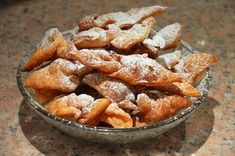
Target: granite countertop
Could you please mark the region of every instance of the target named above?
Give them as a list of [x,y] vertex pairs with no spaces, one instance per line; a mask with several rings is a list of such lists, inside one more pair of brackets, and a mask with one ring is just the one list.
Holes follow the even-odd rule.
[[32,49],[41,38],[46,30],[50,27],[57,27],[62,31],[76,26],[76,21],[81,17],[89,14],[110,12],[128,9],[134,7],[139,7],[157,4],[154,1],[148,0],[120,0],[116,1],[108,0],[101,0],[97,1],[91,0],[82,1],[70,0],[66,1],[60,0],[55,1],[39,0],[26,1],[22,0],[15,1],[11,0],[6,3],[0,1],[0,93],[0,155],[4,155],[8,156],[15,155],[20,156],[43,155],[119,155],[135,156],[142,155],[148,156],[157,155],[221,155],[232,156],[235,152],[235,53],[235,0],[214,0],[210,1],[204,0],[195,1],[181,0],[161,1],[158,4],[169,6],[168,12],[157,19],[159,25],[162,26],[175,22],[181,23],[184,27],[183,39],[199,50],[216,54],[219,58],[218,63],[212,68],[213,80],[213,84],[206,102],[200,106],[191,117],[176,127],[154,139],[148,140],[137,144],[119,145],[108,145],[82,142],[75,138],[71,137],[57,129],[49,125],[32,111],[23,99],[18,89],[15,76],[17,67],[27,50]]

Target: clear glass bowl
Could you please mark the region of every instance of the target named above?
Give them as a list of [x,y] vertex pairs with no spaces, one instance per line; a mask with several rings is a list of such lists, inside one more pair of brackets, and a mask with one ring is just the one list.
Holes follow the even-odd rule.
[[[207,70],[204,77],[201,81],[196,87],[202,92],[202,96],[196,99],[191,98],[193,104],[189,107],[180,111],[174,116],[167,119],[144,127],[136,128],[121,128],[123,129],[112,128],[98,127],[82,125],[53,115],[45,110],[44,107],[39,104],[36,99],[34,91],[31,89],[27,89],[23,87],[23,83],[26,78],[29,74],[26,72],[22,72],[22,70],[29,57],[33,53],[33,49],[25,55],[24,60],[19,66],[17,72],[17,81],[19,89],[24,99],[35,112],[50,124],[73,136],[86,141],[95,142],[102,143],[100,142],[117,143],[129,143],[155,137],[160,134],[174,127],[183,121],[192,114],[197,107],[203,103],[208,93],[211,83],[211,76],[209,68]],[[188,44],[182,41],[180,45],[177,49],[181,49],[183,54],[186,55],[196,51]],[[70,30],[63,33],[66,37],[70,35]],[[156,32],[152,29],[151,34],[153,34]]]

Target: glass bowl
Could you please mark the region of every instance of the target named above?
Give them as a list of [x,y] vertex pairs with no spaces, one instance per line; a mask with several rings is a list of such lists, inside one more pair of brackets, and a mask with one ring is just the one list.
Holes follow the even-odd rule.
[[[211,76],[209,68],[207,70],[204,77],[197,86],[197,87],[203,95],[197,99],[191,98],[193,104],[189,107],[180,111],[176,115],[164,120],[144,127],[136,128],[124,128],[120,129],[116,128],[111,128],[88,126],[79,124],[53,115],[45,110],[44,107],[39,104],[36,99],[34,91],[31,89],[27,89],[23,87],[23,83],[27,76],[28,76],[28,72],[22,72],[23,68],[30,56],[33,52],[33,49],[25,55],[24,60],[19,66],[17,72],[17,81],[19,89],[24,99],[34,111],[46,121],[50,124],[56,127],[72,136],[79,138],[79,139],[91,142],[106,143],[129,143],[138,141],[150,138],[153,138],[162,133],[174,127],[183,121],[192,114],[197,107],[203,103],[208,93],[211,83]],[[186,55],[192,53],[196,51],[190,45],[182,41],[177,49],[181,49],[183,54]],[[71,34],[71,31],[67,31],[63,33],[66,38]],[[157,33],[156,31],[152,29],[151,34]]]

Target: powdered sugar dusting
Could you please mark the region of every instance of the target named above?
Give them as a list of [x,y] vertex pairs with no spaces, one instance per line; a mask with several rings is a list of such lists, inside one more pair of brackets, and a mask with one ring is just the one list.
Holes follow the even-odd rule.
[[182,59],[180,59],[178,64],[175,65],[174,69],[177,73],[181,73],[184,72],[184,60]]
[[136,101],[138,105],[139,105],[144,102],[150,104],[152,107],[154,102],[154,101],[149,98],[148,95],[144,94],[146,93],[142,93],[137,95],[137,100]]
[[54,41],[53,36],[53,35],[58,34],[62,36],[62,35],[57,28],[51,28],[47,31],[46,31],[45,35],[42,39],[41,43],[40,43],[35,47],[39,48],[43,48],[47,47]]
[[173,38],[177,38],[176,37],[179,32],[181,28],[181,25],[179,23],[176,23],[168,25],[163,28],[158,32],[157,33],[154,37],[153,35],[153,40],[155,40],[157,36],[160,36],[166,40],[172,40]]
[[169,45],[173,44],[178,40],[181,35],[181,25],[178,23],[173,23],[175,24],[168,25],[163,28],[158,32],[157,33],[157,34],[153,36],[153,40],[157,42],[161,41],[163,38],[165,41],[165,46],[161,48],[164,48]]
[[124,31],[123,29],[122,33],[120,33],[118,37],[111,41],[111,44],[115,47],[121,49],[125,49],[129,48],[134,45],[138,43],[143,41],[149,35],[150,31],[150,27],[146,26],[143,24],[135,24],[133,27],[128,30]]
[[75,90],[79,83],[80,82],[78,78],[76,80],[72,81],[71,77],[73,76],[66,76],[66,75],[62,73],[58,73],[56,77],[58,79],[60,86],[66,90],[71,90],[69,91]]
[[107,31],[101,28],[95,27],[93,28],[92,28],[86,31],[79,32],[76,37],[83,38],[89,37],[90,39],[94,40],[100,38],[105,38],[107,37],[106,32]]
[[78,109],[82,110],[83,113],[91,112],[90,111],[94,101],[94,98],[92,96],[85,94],[81,94],[77,96],[75,93],[73,93],[67,96],[65,96],[67,99],[67,104],[68,106],[72,106]]
[[141,79],[143,79],[147,76],[154,74],[160,73],[162,66],[159,64],[154,60],[149,58],[145,55],[144,55],[134,54],[136,55],[122,56],[120,61],[125,67],[124,69],[123,67],[123,72],[130,73],[132,73],[137,70]]
[[103,75],[102,74],[94,73],[95,74],[90,74],[84,77],[83,82],[89,85],[97,90],[102,95],[107,98],[109,98],[114,101],[117,102],[119,102],[123,100],[129,100],[133,101],[135,100],[135,96],[126,84],[120,80]]
[[66,59],[59,58],[57,59],[52,63],[56,63],[58,66],[58,68],[63,69],[65,69],[67,71],[75,71],[77,69],[77,65],[76,64],[71,62],[71,61],[66,60]]
[[155,37],[155,40],[153,40],[149,38],[146,39],[142,42],[145,44],[150,46],[157,47],[161,48],[161,49],[165,47],[166,42],[165,41],[162,37],[158,36],[159,37]]
[[145,44],[151,46],[157,47],[161,49],[167,48],[168,47],[175,43],[179,38],[181,35],[181,25],[178,23],[173,23],[175,24],[168,25],[163,28],[152,37],[152,39],[150,38],[145,39],[143,42]]
[[158,15],[165,11],[165,9],[167,8],[156,5],[155,6],[145,7],[140,8],[136,8],[132,9],[127,12],[121,12],[109,13],[102,15],[98,17],[94,21],[95,25],[99,27],[105,27],[106,25],[111,23],[116,25],[121,28],[123,27],[127,27],[132,25],[148,17]]
[[93,107],[94,98],[92,96],[85,94],[81,94],[78,96],[78,100],[81,105],[82,109],[82,112],[86,113],[91,111],[92,105]]
[[179,50],[177,50],[171,53],[168,53],[160,55],[158,58],[158,62],[160,63],[169,69],[173,69],[174,67],[179,61],[181,57],[181,51]]

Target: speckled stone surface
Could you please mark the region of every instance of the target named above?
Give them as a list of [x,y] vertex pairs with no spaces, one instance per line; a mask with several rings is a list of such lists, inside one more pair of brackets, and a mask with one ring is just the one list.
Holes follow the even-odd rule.
[[15,2],[11,0],[9,3],[0,2],[0,155],[12,156],[51,155],[117,155],[137,156],[142,155],[146,156],[159,155],[211,155],[232,156],[235,152],[235,43],[235,0],[205,0],[201,1],[187,0],[170,0],[157,2],[158,4],[165,5],[169,7],[168,13],[156,19],[161,26],[175,22],[180,22],[184,27],[183,39],[193,45],[196,49],[217,54],[220,60],[212,69],[213,79],[213,85],[206,101],[193,115],[180,125],[154,139],[148,140],[140,143],[124,145],[107,145],[81,142],[78,138],[73,138],[49,125],[34,113],[24,101],[17,87],[15,75],[17,67],[26,51],[34,47],[40,40],[46,30],[50,27],[57,27],[62,31],[71,28],[76,25],[76,21],[81,17],[88,14],[110,12],[137,7],[152,5],[157,3],[150,0],[101,0],[97,1],[93,0],[76,1],[69,0],[65,1],[59,0],[54,1],[38,0],[27,1],[19,0]]

